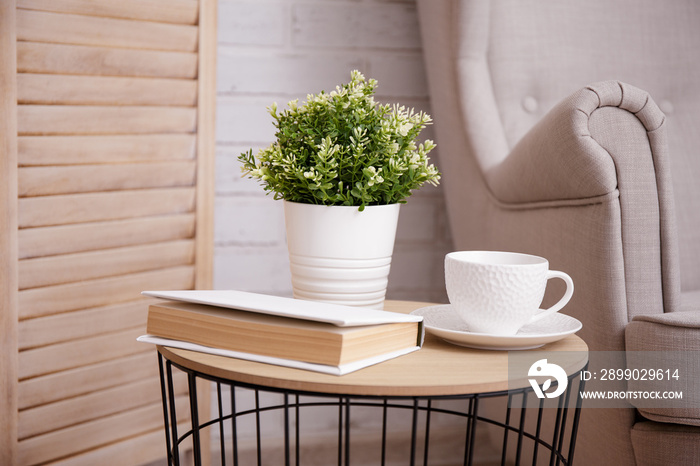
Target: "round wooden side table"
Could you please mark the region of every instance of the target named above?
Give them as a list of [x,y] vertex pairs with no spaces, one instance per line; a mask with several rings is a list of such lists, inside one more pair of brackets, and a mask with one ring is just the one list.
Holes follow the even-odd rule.
[[[201,464],[202,448],[200,436],[204,429],[216,429],[221,439],[221,464],[238,464],[238,439],[240,419],[246,416],[255,419],[257,446],[257,464],[262,464],[261,412],[281,411],[284,419],[284,465],[300,465],[300,412],[309,407],[337,406],[337,464],[349,466],[351,462],[351,410],[355,406],[374,407],[384,413],[381,431],[381,453],[374,464],[386,464],[386,440],[391,427],[386,421],[389,410],[410,410],[413,414],[410,440],[406,441],[411,464],[430,464],[430,419],[435,414],[457,416],[464,419],[463,465],[471,465],[474,457],[476,432],[482,423],[502,429],[503,440],[501,454],[503,464],[514,455],[516,463],[535,464],[545,456],[550,464],[572,464],[579,419],[583,382],[578,374],[587,364],[588,347],[583,340],[573,335],[531,351],[570,355],[561,364],[568,376],[566,392],[555,399],[533,399],[533,388],[527,377],[515,379],[509,369],[509,352],[471,349],[453,345],[428,334],[421,350],[340,377],[336,376],[161,346],[158,351],[169,464],[179,465],[183,440],[193,440],[194,464]],[[188,375],[190,425],[184,429],[178,423],[173,381],[173,366]],[[198,397],[197,380],[214,381],[219,409],[210,420],[200,420]],[[479,410],[481,402],[489,398],[502,398],[504,412],[494,417]],[[406,313],[429,304],[416,302],[386,301],[385,310]],[[253,409],[237,410],[237,394],[242,390],[252,390],[256,401]],[[282,402],[265,406],[259,405],[260,393],[281,393]],[[442,409],[436,400],[463,400],[463,409]],[[224,429],[234,438],[224,441]],[[418,446],[418,430],[423,443]],[[227,392],[231,400],[222,401]]]

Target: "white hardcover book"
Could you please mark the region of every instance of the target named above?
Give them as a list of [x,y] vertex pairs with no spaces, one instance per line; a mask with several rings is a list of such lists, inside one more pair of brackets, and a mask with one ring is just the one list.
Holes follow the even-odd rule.
[[403,322],[419,322],[419,331],[416,346],[337,366],[318,364],[223,349],[150,335],[140,336],[138,341],[223,356],[307,370],[339,376],[421,349],[425,333],[422,316],[361,308],[288,298],[231,290],[180,290],[178,291],[143,291],[143,295],[165,299],[259,313],[270,315],[327,323],[342,327],[374,325]]
[[399,322],[420,322],[424,319],[420,316],[369,309],[311,301],[280,297],[233,290],[182,290],[180,291],[143,291],[143,295],[171,300],[188,302],[293,318],[330,323],[341,327],[370,325]]

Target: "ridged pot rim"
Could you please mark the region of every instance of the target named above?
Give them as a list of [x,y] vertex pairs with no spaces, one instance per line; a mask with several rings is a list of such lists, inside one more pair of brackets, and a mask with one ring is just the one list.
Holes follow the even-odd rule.
[[[284,203],[301,206],[309,206],[309,208],[323,208],[344,209],[348,209],[359,210],[360,206],[333,205],[314,204],[308,203],[304,203],[286,200],[283,200]],[[394,208],[403,204],[401,203],[393,203],[387,204],[366,205],[364,210],[369,209],[375,210],[383,208]]]

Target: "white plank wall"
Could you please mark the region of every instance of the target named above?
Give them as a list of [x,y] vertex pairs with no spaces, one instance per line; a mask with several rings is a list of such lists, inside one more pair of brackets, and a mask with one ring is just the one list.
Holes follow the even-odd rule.
[[[16,338],[3,341],[2,366],[12,369],[0,382],[0,391],[9,401],[0,413],[16,419],[17,423],[2,421],[2,429],[12,429],[0,435],[1,465],[67,464],[145,464],[165,456],[160,388],[154,347],[134,341],[144,330],[148,301],[139,294],[144,289],[211,288],[213,151],[216,1],[202,0],[15,0],[2,4],[2,47],[16,47],[16,60],[0,61],[2,91],[15,98],[3,99],[1,110],[13,115],[0,129],[0,139],[11,141],[3,149],[3,159],[13,164],[3,173],[1,213],[12,220],[3,226],[3,246],[12,253],[3,257],[3,294],[0,336],[16,334]],[[186,379],[181,375],[175,383],[180,415],[187,412]]]

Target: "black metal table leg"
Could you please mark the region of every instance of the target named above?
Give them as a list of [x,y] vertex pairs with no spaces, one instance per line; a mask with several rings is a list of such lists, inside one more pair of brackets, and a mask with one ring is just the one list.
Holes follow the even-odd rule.
[[201,466],[202,461],[201,456],[200,426],[198,412],[198,405],[196,381],[196,376],[193,374],[188,374],[188,383],[191,418],[194,460],[195,466]]
[[[179,466],[181,445],[189,437],[193,442],[194,463],[200,465],[202,460],[201,432],[205,429],[217,429],[220,438],[221,464],[225,465],[230,457],[234,466],[240,465],[239,451],[241,430],[239,420],[247,415],[255,426],[252,432],[258,466],[263,464],[263,452],[268,442],[263,436],[263,412],[280,412],[283,417],[284,431],[281,439],[285,465],[292,465],[292,441],[295,449],[294,466],[301,465],[301,422],[303,409],[322,406],[338,409],[337,462],[339,466],[350,466],[352,453],[351,411],[353,406],[373,407],[381,410],[381,453],[373,464],[386,464],[389,438],[389,414],[393,411],[410,411],[412,416],[409,438],[409,463],[427,465],[430,459],[430,447],[434,416],[443,415],[459,417],[466,420],[463,464],[472,465],[475,458],[477,429],[480,424],[495,426],[502,429],[502,464],[509,459],[508,446],[515,447],[515,464],[527,464],[525,444],[532,446],[532,464],[536,464],[542,450],[550,451],[550,464],[572,465],[582,402],[580,392],[585,385],[581,379],[575,389],[573,375],[565,395],[558,399],[554,408],[547,407],[546,401],[556,401],[540,399],[538,404],[528,408],[527,395],[533,391],[529,388],[491,393],[441,396],[364,396],[334,395],[273,388],[243,383],[219,378],[179,366],[159,354],[158,359],[168,464]],[[173,366],[187,374],[192,429],[180,434],[178,428],[175,393],[173,379]],[[216,382],[216,398],[213,419],[202,421],[198,411],[197,383],[199,379]],[[480,413],[480,402],[486,398],[502,398],[507,403],[504,423]],[[545,416],[553,418],[554,430],[550,442],[542,437]],[[239,393],[249,392],[253,394],[253,408],[247,408],[236,398]],[[444,407],[435,400],[463,400],[464,404],[457,409]],[[537,410],[536,424],[531,432],[526,421],[528,409]],[[517,402],[521,417],[514,416],[513,403],[517,396],[523,397]],[[224,406],[224,391],[230,389],[230,408]],[[422,456],[417,451],[420,435],[424,435]],[[230,420],[231,441],[227,441],[225,427]],[[275,397],[261,397],[262,394],[282,394]],[[509,440],[510,435],[517,436],[517,442]],[[232,451],[225,454],[229,445]],[[424,413],[424,422],[419,421]]]

